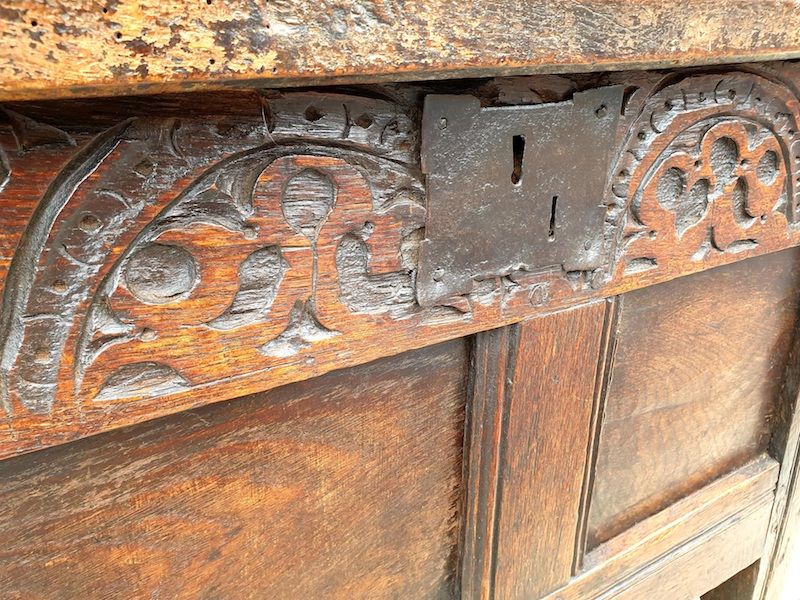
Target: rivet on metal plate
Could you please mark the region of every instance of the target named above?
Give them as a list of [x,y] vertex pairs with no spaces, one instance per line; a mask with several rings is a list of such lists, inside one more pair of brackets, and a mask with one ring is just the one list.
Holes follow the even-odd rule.
[[558,267],[566,271],[592,271],[605,262],[603,191],[606,183],[623,94],[622,86],[612,86],[576,93],[570,102],[482,108],[478,99],[468,95],[430,95],[425,100],[422,133],[422,161],[428,187],[426,238],[422,243],[417,284],[418,302],[425,307],[445,303],[472,290],[474,282],[519,271],[535,272]]

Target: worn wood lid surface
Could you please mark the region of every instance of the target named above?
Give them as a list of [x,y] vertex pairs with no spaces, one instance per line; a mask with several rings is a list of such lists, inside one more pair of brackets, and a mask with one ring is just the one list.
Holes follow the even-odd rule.
[[673,0],[570,0],[472,0],[195,0],[188,2],[157,0],[52,0],[15,0],[0,7],[3,59],[0,63],[0,101],[50,98],[152,93],[238,86],[268,87],[553,72],[575,72],[737,62],[800,57],[800,12],[792,0]]

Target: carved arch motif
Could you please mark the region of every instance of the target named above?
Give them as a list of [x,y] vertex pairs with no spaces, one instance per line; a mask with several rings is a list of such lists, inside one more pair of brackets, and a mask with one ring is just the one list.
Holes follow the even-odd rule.
[[800,162],[800,106],[794,93],[784,85],[760,75],[741,73],[693,75],[668,82],[644,99],[622,145],[610,186],[609,221],[616,249],[611,281],[620,283],[627,277],[661,280],[747,256],[786,247],[797,237],[797,222],[800,193],[794,175]]
[[[419,171],[412,166],[417,134],[407,116],[390,100],[331,94],[300,93],[263,100],[257,113],[219,118],[132,118],[85,143],[51,183],[30,220],[7,275],[0,325],[0,399],[7,415],[49,415],[57,402],[63,411],[100,401],[154,397],[260,369],[268,369],[312,343],[319,343],[355,323],[407,316],[413,309],[412,265],[401,256],[405,241],[425,220]],[[358,290],[338,278],[338,267],[358,276]]]
[[[403,169],[390,162],[347,151],[308,147],[263,150],[215,169],[181,198],[150,223],[110,270],[93,298],[80,334],[76,355],[76,385],[98,401],[142,394],[162,394],[205,383],[204,378],[228,370],[234,375],[246,365],[262,364],[264,358],[290,359],[311,344],[321,344],[343,331],[381,321],[382,315],[407,316],[416,312],[411,274],[399,261],[403,238],[420,228],[424,221],[421,184]],[[353,282],[339,277],[340,265],[364,256],[357,295],[364,298],[381,294],[378,290],[389,285],[394,294],[361,310],[342,301]],[[367,175],[369,171],[392,177],[403,191],[376,207]],[[242,187],[238,179],[251,179],[253,167],[259,173],[253,188],[239,197],[234,190]],[[197,363],[197,347],[222,364]],[[342,256],[344,238],[355,240],[356,244]]]
[[0,437],[0,455],[205,403],[212,399],[230,398],[416,347],[494,327],[591,299],[615,294],[743,258],[800,244],[798,189],[798,104],[794,90],[767,75],[740,73],[673,75],[654,85],[652,76],[642,76],[640,91],[630,90],[606,197],[604,264],[590,273],[553,268],[486,279],[452,305],[421,309],[415,300],[415,274],[425,212],[423,179],[419,169],[419,130],[410,107],[396,98],[306,93],[272,95],[244,111],[241,106],[209,115],[128,119],[90,139],[88,135],[72,137],[21,120],[17,127],[25,142],[0,165],[1,198],[17,198],[29,183],[14,178],[26,155],[37,154],[40,143],[66,164],[49,184],[20,239],[5,282],[0,327],[0,393],[7,430]]

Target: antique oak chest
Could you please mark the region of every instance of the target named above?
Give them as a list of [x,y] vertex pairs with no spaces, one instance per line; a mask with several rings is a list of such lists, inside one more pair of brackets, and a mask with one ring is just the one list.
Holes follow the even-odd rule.
[[178,3],[150,0],[10,0],[0,10],[0,599],[465,599],[800,600],[800,486],[798,482],[800,357],[800,11],[794,1],[674,1],[243,0]]

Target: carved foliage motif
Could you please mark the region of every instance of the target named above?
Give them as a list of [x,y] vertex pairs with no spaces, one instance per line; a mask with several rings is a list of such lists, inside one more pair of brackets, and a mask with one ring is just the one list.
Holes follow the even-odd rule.
[[[418,172],[410,166],[416,135],[409,119],[391,101],[309,93],[263,100],[255,119],[247,115],[224,119],[130,119],[94,138],[77,153],[47,190],[16,253],[7,279],[0,328],[0,393],[7,415],[20,410],[47,415],[56,401],[69,407],[71,397],[86,402],[157,396],[282,363],[312,343],[321,343],[360,323],[407,315],[415,310],[410,268],[402,259],[406,237],[412,240],[424,221],[423,191]],[[339,268],[349,276],[340,281]]]
[[[322,344],[344,331],[378,320],[380,313],[411,314],[414,310],[411,276],[398,260],[404,237],[423,226],[420,183],[396,165],[342,151],[331,157],[327,150],[305,147],[302,154],[293,149],[260,153],[216,170],[216,178],[208,177],[150,224],[110,273],[92,303],[80,337],[77,356],[77,382],[81,389],[97,390],[96,401],[146,394],[161,394],[206,382],[225,367],[196,361],[198,344],[213,359],[236,365],[257,364],[265,357],[287,361],[312,344]],[[375,209],[370,186],[359,163],[373,170],[390,174],[401,192]],[[225,180],[234,188],[249,176],[254,165],[260,172],[251,191],[236,199]],[[362,276],[358,282],[340,278],[340,264],[358,261]],[[365,300],[365,307],[346,301],[351,295]],[[385,286],[391,290],[373,304]]]
[[722,263],[750,254],[786,247],[796,236],[797,186],[792,176],[798,153],[798,102],[785,87],[759,76],[736,74],[724,76],[707,75],[690,77],[664,87],[646,99],[638,117],[631,128],[613,180],[610,208],[619,240],[615,279],[618,283],[626,276],[661,278]]
[[786,85],[757,74],[742,73],[643,78],[628,88],[606,198],[603,264],[591,271],[569,271],[563,266],[476,281],[472,291],[447,305],[421,309],[416,299],[417,252],[424,233],[426,206],[413,104],[387,97],[299,93],[261,97],[256,106],[194,117],[131,118],[97,134],[72,136],[12,113],[17,150],[6,145],[0,155],[0,199],[24,196],[26,182],[14,175],[40,144],[71,156],[50,183],[24,227],[6,277],[0,325],[0,396],[13,442],[0,442],[0,455],[24,435],[29,448],[38,444],[47,419],[77,423],[66,436],[102,429],[139,402],[150,417],[200,403],[205,389],[214,385],[213,399],[231,397],[414,347],[500,325],[590,298],[611,295],[702,269],[800,243],[797,180],[800,155],[798,99]]

